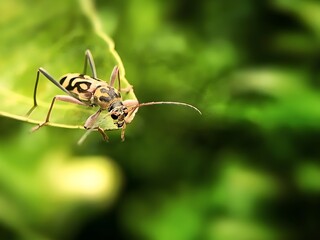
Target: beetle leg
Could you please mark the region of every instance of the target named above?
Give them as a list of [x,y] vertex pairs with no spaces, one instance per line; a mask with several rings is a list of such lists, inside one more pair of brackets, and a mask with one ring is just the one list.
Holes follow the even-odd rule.
[[125,141],[125,135],[126,123],[122,126],[121,133],[121,140],[122,142]]
[[131,85],[128,86],[124,88],[121,88],[121,92],[123,92],[127,94],[131,91],[133,90],[133,86]]
[[90,116],[89,117],[86,121],[84,125],[85,130],[86,129],[90,129],[93,128],[94,124],[99,116],[102,110],[100,108],[98,111]]
[[118,82],[118,91],[128,93],[134,88],[132,87],[134,86],[130,85],[129,86],[125,88],[121,88],[121,85],[120,74],[118,66],[115,66],[110,76],[110,80],[109,85],[112,87],[114,87],[115,81],[117,78]]
[[128,114],[125,119],[126,124],[127,123],[130,123],[133,119],[135,115],[138,110],[137,104],[138,106],[139,102],[136,100],[127,100],[123,101],[123,103],[129,110]]
[[112,88],[114,86],[116,78],[117,80],[118,78],[118,90],[120,90],[121,89],[120,84],[120,75],[118,66],[115,66],[113,69],[113,70],[110,76],[110,80],[109,84]]
[[86,121],[84,125],[84,128],[88,130],[93,129],[97,129],[102,136],[105,141],[109,141],[107,140],[109,139],[107,135],[102,128],[98,126],[99,127],[94,127],[94,125],[102,110],[100,108],[96,113],[92,114]]
[[61,101],[77,104],[82,105],[87,105],[82,102],[78,100],[73,97],[64,95],[58,95],[53,98],[49,109],[45,120],[44,122],[32,128],[32,132],[36,131],[37,130],[48,123],[50,119],[50,117],[54,104],[56,100]]
[[109,138],[103,129],[99,127],[97,127],[97,129],[102,136],[104,140],[104,141],[109,142]]
[[87,64],[89,63],[90,68],[92,72],[92,76],[95,78],[97,78],[97,75],[95,65],[93,58],[93,57],[90,50],[88,48],[85,52],[85,56],[84,69],[83,73],[86,74],[87,68]]
[[38,105],[37,102],[37,90],[40,74],[40,73],[42,74],[49,80],[59,88],[66,93],[71,97],[75,99],[70,93],[69,91],[68,91],[57,81],[44,69],[43,68],[39,68],[37,72],[36,79],[33,96],[34,104],[32,108],[26,113],[27,118],[28,117]]

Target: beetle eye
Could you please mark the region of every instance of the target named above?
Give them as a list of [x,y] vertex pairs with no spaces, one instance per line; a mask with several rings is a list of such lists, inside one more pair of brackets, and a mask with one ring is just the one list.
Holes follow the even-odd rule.
[[111,114],[112,119],[116,120],[117,118],[118,120],[118,115],[114,114]]

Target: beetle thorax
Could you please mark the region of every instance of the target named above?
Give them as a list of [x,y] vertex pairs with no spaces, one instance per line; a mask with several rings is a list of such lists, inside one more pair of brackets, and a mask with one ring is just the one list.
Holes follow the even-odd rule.
[[93,98],[94,104],[100,106],[101,109],[105,110],[109,108],[114,102],[122,101],[120,92],[116,89],[110,86],[106,85],[101,85],[103,86],[100,86],[95,90]]

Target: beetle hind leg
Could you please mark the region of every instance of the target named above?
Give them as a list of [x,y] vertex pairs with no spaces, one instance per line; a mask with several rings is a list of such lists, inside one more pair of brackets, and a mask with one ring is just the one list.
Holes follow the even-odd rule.
[[[39,124],[31,129],[32,133],[33,132],[37,130],[45,125],[49,123],[50,118],[53,107],[56,101],[56,100],[61,101],[68,102],[81,105],[85,105],[85,104],[78,100],[70,96],[62,95],[58,95],[53,98],[49,109],[45,120],[44,122]],[[35,105],[34,109],[36,107]]]
[[29,116],[35,109],[38,106],[37,101],[37,90],[39,79],[39,75],[41,70],[40,68],[37,72],[35,85],[33,95],[33,100],[34,104],[26,114],[26,117],[30,117]]

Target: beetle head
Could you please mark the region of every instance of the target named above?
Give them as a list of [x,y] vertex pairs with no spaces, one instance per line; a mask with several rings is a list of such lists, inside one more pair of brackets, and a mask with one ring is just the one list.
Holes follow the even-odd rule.
[[125,118],[128,114],[128,110],[126,106],[123,105],[121,101],[118,101],[111,104],[109,109],[110,115],[113,120],[115,125],[117,125],[118,128],[122,128],[125,123]]

